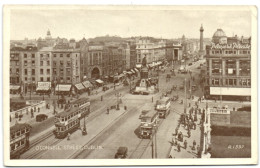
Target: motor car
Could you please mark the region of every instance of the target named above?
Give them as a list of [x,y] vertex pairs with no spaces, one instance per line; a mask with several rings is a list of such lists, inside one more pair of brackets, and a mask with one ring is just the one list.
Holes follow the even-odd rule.
[[103,90],[102,88],[103,91],[109,90],[109,87],[107,86],[103,86]]
[[49,117],[45,114],[40,114],[36,116],[36,122],[41,122],[47,119]]
[[127,156],[128,148],[126,147],[119,147],[117,150],[116,155],[115,153],[115,158],[118,159],[125,159]]
[[119,86],[121,84],[119,83],[115,83],[115,86]]
[[190,66],[193,64],[191,63],[187,64]]

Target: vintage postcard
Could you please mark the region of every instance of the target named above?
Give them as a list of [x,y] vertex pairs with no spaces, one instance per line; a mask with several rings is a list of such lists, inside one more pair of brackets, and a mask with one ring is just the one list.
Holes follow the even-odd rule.
[[242,164],[258,164],[257,146],[257,8],[253,6],[92,6],[78,5],[74,6],[36,5],[5,5],[3,14],[4,40],[3,70],[4,74],[4,163],[8,166],[98,166],[121,165],[219,165]]

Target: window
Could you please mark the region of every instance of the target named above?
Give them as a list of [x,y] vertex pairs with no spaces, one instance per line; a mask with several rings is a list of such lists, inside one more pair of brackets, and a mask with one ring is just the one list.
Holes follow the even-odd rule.
[[69,77],[67,77],[67,80],[70,81],[72,79]]
[[236,61],[234,60],[226,60],[226,66],[225,67],[226,75],[235,75],[236,73]]
[[27,58],[27,54],[24,54],[24,58]]
[[49,76],[50,72],[50,69],[47,69],[47,73]]
[[27,81],[27,77],[23,78],[26,80],[24,81]]
[[56,69],[53,69],[53,74],[56,75],[57,73]]
[[43,74],[43,69],[40,69],[40,74]]
[[28,72],[27,69],[24,69],[24,73],[26,76]]
[[35,69],[32,69],[32,75],[35,75]]
[[69,68],[67,68],[67,73],[70,74],[71,73],[71,69]]
[[63,61],[60,61],[60,65],[63,66]]
[[19,69],[17,67],[16,71],[17,75],[19,73]]
[[49,58],[49,54],[47,54],[48,59]]
[[56,57],[56,54],[52,55],[55,57]]
[[43,58],[43,54],[40,54],[40,58]]
[[27,61],[24,61],[24,66],[27,66]]
[[70,58],[70,54],[67,54],[67,57]]
[[60,54],[60,57],[63,57],[63,54]]
[[40,61],[40,66],[43,66],[43,61]]
[[47,81],[50,81],[50,77],[47,77]]
[[19,62],[17,60],[16,65],[17,66],[19,66]]
[[71,62],[69,61],[67,61],[67,66],[70,66],[71,64]]
[[32,64],[32,66],[35,66],[35,61],[33,59]]
[[35,77],[32,77],[32,81],[35,81]]
[[42,78],[41,76],[40,81],[43,81],[43,77]]
[[47,61],[47,65],[49,66],[50,65],[50,61]]

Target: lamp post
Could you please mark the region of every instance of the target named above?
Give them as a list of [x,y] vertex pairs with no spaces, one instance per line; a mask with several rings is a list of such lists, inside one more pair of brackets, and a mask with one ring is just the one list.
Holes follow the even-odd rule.
[[184,110],[185,115],[186,113],[187,103],[187,99],[186,86],[186,77],[185,79],[185,84],[184,82],[185,88],[185,97]]

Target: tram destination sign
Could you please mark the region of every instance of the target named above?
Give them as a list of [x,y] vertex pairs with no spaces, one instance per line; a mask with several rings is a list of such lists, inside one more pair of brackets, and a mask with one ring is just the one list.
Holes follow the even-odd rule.
[[251,47],[251,45],[249,44],[240,44],[236,43],[228,44],[218,44],[212,43],[211,48],[212,49],[222,49],[220,50],[227,49],[250,49]]

